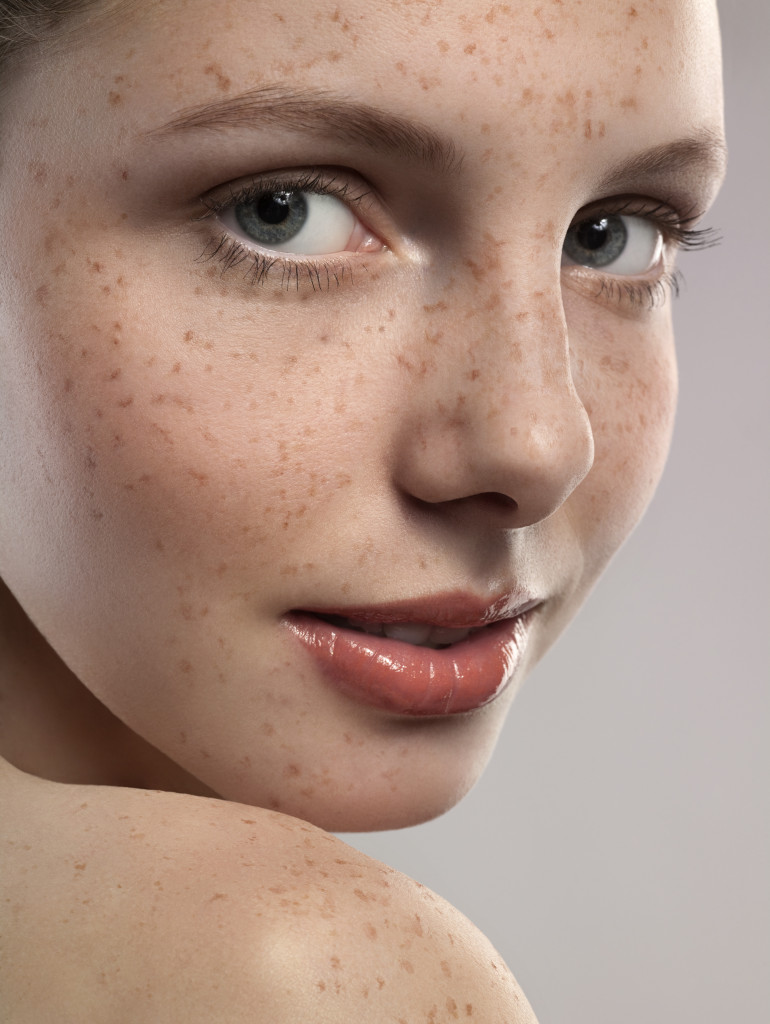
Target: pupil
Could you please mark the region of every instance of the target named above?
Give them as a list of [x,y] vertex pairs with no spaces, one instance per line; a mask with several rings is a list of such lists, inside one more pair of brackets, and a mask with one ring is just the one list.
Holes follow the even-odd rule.
[[308,205],[301,191],[276,191],[263,192],[250,201],[236,204],[233,212],[238,224],[248,237],[263,246],[280,249],[284,247],[301,232],[308,218]]
[[600,220],[584,222],[578,226],[577,233],[577,240],[582,247],[589,251],[596,251],[606,244],[608,235],[608,225],[606,217]]
[[259,199],[256,207],[259,218],[266,223],[273,225],[283,223],[290,215],[290,204],[291,194],[286,192],[267,194]]

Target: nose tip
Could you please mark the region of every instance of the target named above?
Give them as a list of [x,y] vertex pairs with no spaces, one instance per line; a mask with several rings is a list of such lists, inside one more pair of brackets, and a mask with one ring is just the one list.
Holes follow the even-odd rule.
[[544,520],[561,507],[590,471],[594,458],[594,439],[589,417],[570,380],[563,383],[562,389],[554,395],[545,391],[533,393],[530,400],[534,405],[541,398],[540,408],[531,409],[525,423],[520,422],[509,429],[508,453],[500,452],[501,461],[507,469],[506,484],[517,504],[516,526],[526,526]]
[[594,443],[589,417],[570,379],[556,386],[511,390],[502,401],[492,402],[487,389],[480,388],[475,402],[462,401],[462,414],[439,411],[429,417],[423,412],[419,424],[414,424],[399,467],[399,486],[413,499],[426,505],[471,510],[492,526],[512,529],[525,527],[546,519],[560,508],[588,473],[593,463]]
[[398,447],[398,486],[414,500],[434,506],[470,509],[483,516],[487,524],[519,529],[544,520],[562,506],[591,469],[594,457],[594,439],[590,418],[578,392],[559,278],[543,290],[543,279],[549,271],[535,262],[528,270],[517,265],[519,276],[516,294],[491,277],[483,286],[494,294],[475,293],[474,314],[463,316],[461,308],[442,307],[442,358],[433,374],[402,381],[400,408],[405,410]]

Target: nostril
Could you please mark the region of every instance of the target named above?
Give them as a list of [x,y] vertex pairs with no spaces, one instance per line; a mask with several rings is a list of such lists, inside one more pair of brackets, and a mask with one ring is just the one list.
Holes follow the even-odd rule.
[[488,507],[490,511],[504,511],[509,512],[517,510],[518,504],[515,499],[501,492],[485,492],[473,497],[484,506]]
[[456,509],[464,509],[470,505],[478,512],[493,516],[503,513],[509,516],[518,511],[519,505],[515,499],[501,492],[492,491],[490,492],[473,493],[466,496],[445,499],[441,498],[435,501],[417,498],[413,495],[408,495],[409,502],[426,510],[434,510],[439,506],[449,511]]

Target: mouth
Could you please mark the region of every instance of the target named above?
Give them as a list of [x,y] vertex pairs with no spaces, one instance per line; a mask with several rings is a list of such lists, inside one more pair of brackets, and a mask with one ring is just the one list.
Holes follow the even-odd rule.
[[336,615],[318,616],[331,625],[372,636],[384,637],[414,646],[428,648],[434,650],[442,650],[466,640],[470,635],[488,627],[484,626],[461,628],[455,628],[411,622],[370,622]]
[[536,608],[540,602],[528,596],[505,596],[486,602],[465,595],[451,594],[420,600],[357,609],[305,609],[291,612],[284,621],[333,687],[358,702],[399,715],[442,716],[472,712],[494,701],[508,686],[520,668]]

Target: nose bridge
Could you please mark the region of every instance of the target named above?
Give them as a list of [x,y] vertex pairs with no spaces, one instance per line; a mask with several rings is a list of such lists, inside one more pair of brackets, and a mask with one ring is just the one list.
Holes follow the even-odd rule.
[[577,392],[572,375],[569,341],[557,276],[553,288],[543,288],[544,274],[533,267],[514,282],[499,274],[475,273],[470,303],[441,302],[429,308],[433,321],[425,337],[440,338],[441,371],[424,381],[413,407],[414,447],[402,466],[407,489],[423,501],[437,503],[497,494],[508,499],[495,505],[508,510],[506,517],[513,527],[531,524],[555,512],[586,474],[593,462],[593,439],[587,413]]

